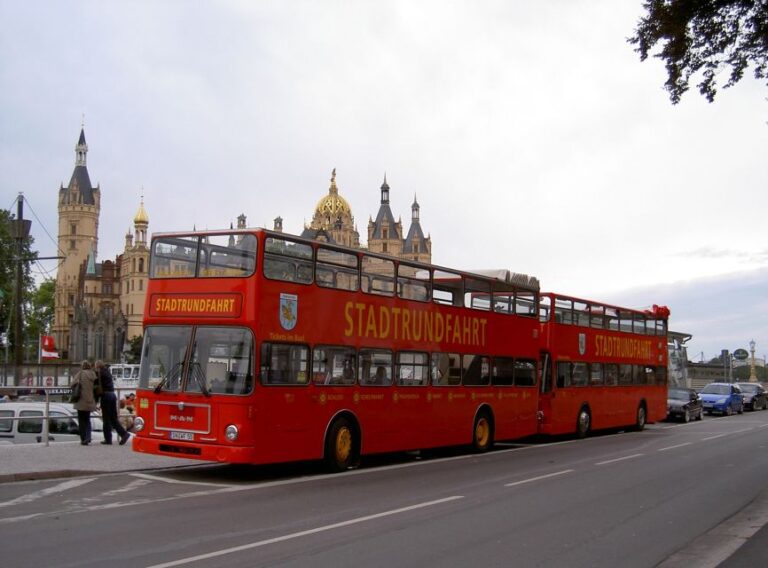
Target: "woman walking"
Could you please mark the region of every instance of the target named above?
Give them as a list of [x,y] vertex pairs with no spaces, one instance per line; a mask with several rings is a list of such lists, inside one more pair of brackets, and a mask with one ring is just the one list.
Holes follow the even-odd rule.
[[74,403],[74,407],[77,411],[79,432],[82,446],[91,444],[91,426],[90,413],[97,409],[94,393],[94,384],[97,376],[91,368],[91,364],[86,360],[82,360],[81,369],[75,376],[71,385],[80,384],[80,398]]

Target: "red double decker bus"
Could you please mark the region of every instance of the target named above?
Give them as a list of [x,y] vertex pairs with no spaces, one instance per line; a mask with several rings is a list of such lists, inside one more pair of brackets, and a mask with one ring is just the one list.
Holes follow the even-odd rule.
[[631,426],[641,431],[647,422],[654,422],[665,418],[667,410],[667,322],[670,311],[665,307],[656,306],[646,311],[633,310],[551,293],[541,294],[540,310],[542,325],[542,376],[539,399],[540,434],[575,434],[582,437],[592,430]]
[[427,265],[261,229],[183,234],[155,234],[152,241],[136,425],[134,451],[204,460],[260,464],[323,458],[333,471],[355,466],[361,455],[467,444],[483,452],[497,439],[521,438],[538,432],[540,334],[538,281],[502,270],[492,274],[475,274]]

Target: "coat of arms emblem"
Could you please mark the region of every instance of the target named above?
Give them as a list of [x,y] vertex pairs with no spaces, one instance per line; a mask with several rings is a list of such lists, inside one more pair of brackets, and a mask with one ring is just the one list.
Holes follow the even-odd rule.
[[281,326],[286,330],[290,331],[296,326],[298,315],[298,296],[294,294],[280,293],[279,317]]
[[583,356],[585,354],[586,350],[586,334],[584,333],[579,333],[578,340],[578,342],[579,354]]

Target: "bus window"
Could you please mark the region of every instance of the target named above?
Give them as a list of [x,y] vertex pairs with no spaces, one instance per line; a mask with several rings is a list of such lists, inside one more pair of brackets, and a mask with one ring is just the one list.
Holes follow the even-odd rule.
[[475,355],[463,355],[463,384],[467,386],[481,386],[490,384],[490,357]]
[[574,362],[572,365],[572,386],[586,386],[588,383],[588,373],[587,364],[583,362]]
[[358,290],[359,286],[358,259],[357,255],[352,254],[321,246],[317,250],[316,277],[318,286],[354,291]]
[[402,263],[398,265],[398,296],[405,299],[415,300],[425,302],[430,299],[429,271],[420,270],[413,266]]
[[631,333],[633,328],[633,312],[621,311],[619,313],[619,327],[620,331]]
[[261,383],[267,385],[308,385],[308,367],[309,349],[306,345],[269,343],[264,342],[261,348]]
[[590,385],[598,386],[603,384],[603,368],[602,364],[598,363],[593,363],[589,365],[590,381]]
[[592,328],[600,329],[605,327],[605,310],[602,306],[590,305],[590,324]]
[[362,270],[361,289],[367,293],[388,296],[393,296],[395,291],[395,267],[394,262],[389,260],[372,257],[365,255],[362,261]]
[[398,385],[413,386],[427,385],[429,381],[429,357],[427,353],[407,352],[398,352],[396,358],[396,373]]
[[589,306],[583,302],[579,301],[574,301],[574,322],[576,325],[588,327],[590,325],[589,314]]
[[440,270],[435,270],[433,274],[432,294],[434,303],[462,307],[463,291],[463,280],[461,275]]
[[557,362],[557,377],[556,386],[559,388],[563,388],[570,385],[570,363],[566,362]]
[[632,365],[628,364],[619,364],[619,385],[625,385],[632,384]]
[[513,313],[514,305],[514,295],[510,292],[494,292],[493,297],[493,312],[509,314]]
[[150,278],[193,278],[196,271],[198,236],[187,236],[185,237],[177,237],[157,238],[153,240],[151,256],[152,262],[150,268]]
[[519,291],[516,293],[515,310],[515,314],[530,317],[536,317],[536,295],[534,292],[524,291]]
[[539,311],[539,320],[542,322],[549,322],[551,315],[551,298],[548,296],[541,296],[540,300]]
[[489,281],[471,278],[466,278],[465,281],[464,305],[473,309],[488,311],[490,310],[491,288]]
[[604,364],[604,379],[605,385],[614,386],[618,384],[618,366],[615,364]]
[[510,357],[493,357],[492,384],[495,386],[512,386],[514,383],[514,360]]
[[313,349],[312,356],[312,371],[313,383],[317,385],[353,385],[355,381],[356,355],[354,348],[339,346],[318,346]]
[[311,245],[270,237],[265,240],[264,269],[264,276],[269,279],[291,281],[307,284],[313,282],[313,253]]
[[[192,326],[150,326],[145,329],[141,361],[140,381],[139,386],[143,388],[156,388],[161,386],[164,390],[175,391],[180,389],[182,369],[192,334]],[[159,370],[158,374],[151,373],[153,365]]]
[[190,364],[186,381],[185,392],[203,392],[241,395],[247,394],[252,390],[253,382],[252,371],[253,339],[249,329],[233,327],[199,327],[195,335]]
[[360,384],[364,385],[381,386],[388,386],[392,384],[392,376],[391,372],[393,356],[391,352],[382,350],[365,349],[361,349],[359,355],[359,376]]
[[432,384],[440,386],[454,386],[461,384],[461,370],[460,355],[455,353],[433,353],[431,362],[432,372]]
[[569,325],[574,323],[573,318],[573,308],[572,301],[569,299],[559,298],[555,298],[555,322]]
[[200,251],[198,277],[243,277],[250,276],[255,270],[256,247],[257,243],[255,236],[250,234],[244,235],[238,235],[239,241],[235,240],[235,234],[226,234],[205,236],[200,243]]
[[514,384],[517,386],[536,386],[536,361],[532,360],[516,359],[514,363]]

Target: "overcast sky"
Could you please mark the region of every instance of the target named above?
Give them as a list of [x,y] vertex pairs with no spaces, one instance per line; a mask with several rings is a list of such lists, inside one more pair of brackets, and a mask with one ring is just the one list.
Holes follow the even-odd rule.
[[[268,226],[280,214],[287,232],[299,233],[328,189],[331,170],[336,167],[339,191],[349,202],[364,241],[369,217],[378,211],[382,178],[387,174],[393,211],[408,228],[414,194],[419,198],[423,231],[432,234],[434,263],[462,269],[502,267],[538,276],[544,289],[639,307],[666,303],[672,310],[672,328],[694,334],[691,350],[712,358],[723,348],[744,347],[754,337],[760,355],[768,351],[768,105],[765,86],[748,71],[739,86],[721,91],[710,105],[693,89],[674,107],[663,89],[664,65],[656,59],[642,63],[627,42],[641,14],[641,0],[459,1],[89,2],[0,0],[0,169],[0,207],[11,208],[19,191],[24,193],[37,247],[43,257],[56,253],[58,188],[70,181],[83,114],[91,179],[102,191],[98,260],[112,259],[121,252],[143,192],[151,232],[229,226],[243,212],[250,226]],[[56,263],[42,263],[53,277]],[[743,282],[757,282],[747,295]]]

